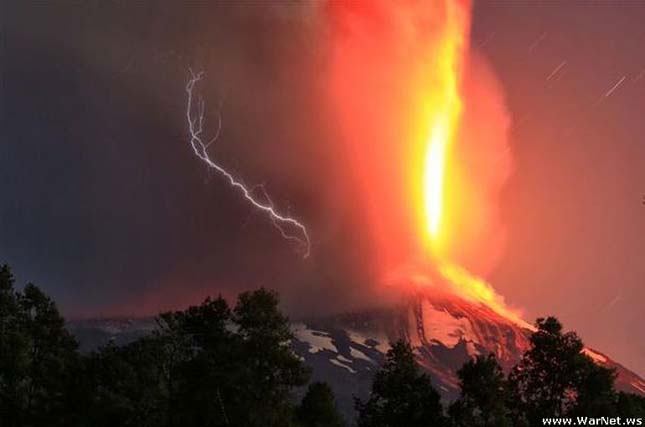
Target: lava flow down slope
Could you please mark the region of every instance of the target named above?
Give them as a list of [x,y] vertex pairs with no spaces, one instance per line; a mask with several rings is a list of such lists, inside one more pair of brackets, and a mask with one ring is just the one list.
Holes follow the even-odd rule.
[[[313,369],[314,379],[329,382],[337,394],[339,405],[348,416],[353,413],[353,397],[367,398],[374,374],[384,360],[390,342],[402,339],[409,341],[414,349],[419,363],[431,376],[433,383],[444,399],[449,400],[456,398],[459,391],[456,373],[461,366],[472,357],[494,353],[506,373],[518,362],[529,344],[528,337],[532,331],[523,324],[519,324],[497,313],[485,304],[474,303],[451,294],[426,291],[411,294],[397,306],[297,322],[293,326],[296,338],[293,343],[293,348]],[[645,380],[598,351],[585,347],[585,353],[598,363],[616,371],[616,388],[623,391],[645,395]]]
[[[454,396],[457,385],[455,372],[470,356],[494,353],[506,370],[516,363],[528,346],[528,337],[534,327],[523,320],[520,311],[509,306],[484,278],[493,270],[503,246],[506,232],[499,218],[500,193],[513,168],[508,133],[511,123],[501,86],[485,60],[469,45],[472,5],[467,1],[447,1],[402,3],[395,6],[386,1],[334,3],[329,9],[333,40],[331,97],[346,145],[352,178],[358,185],[366,239],[371,239],[373,250],[372,268],[379,293],[396,296],[388,309],[357,315],[340,316],[328,322],[304,323],[296,330],[302,356],[316,366],[319,358],[328,360],[322,380],[336,370],[357,377],[376,368],[388,343],[403,338],[411,343],[422,366],[429,371],[446,398]],[[643,380],[596,351],[585,350],[596,362],[617,368],[619,388],[643,394],[645,388]]]
[[[330,2],[327,8],[331,45],[328,91],[343,145],[338,167],[348,171],[345,183],[352,188],[352,212],[360,216],[360,234],[371,251],[365,266],[372,284],[365,299],[376,303],[365,303],[346,314],[294,321],[292,347],[313,369],[314,380],[326,381],[333,387],[344,413],[353,413],[353,396],[364,398],[392,342],[403,339],[411,343],[419,361],[445,399],[455,398],[458,388],[456,372],[470,357],[494,353],[507,373],[527,349],[533,326],[523,320],[521,312],[509,306],[485,279],[493,271],[504,245],[505,231],[499,215],[501,191],[513,168],[508,133],[511,123],[501,87],[485,60],[469,45],[471,6],[468,1],[440,0],[431,2],[374,0],[367,2]],[[617,388],[645,395],[645,380],[593,349],[583,350],[599,364],[617,369]],[[95,346],[112,336],[136,336],[137,322],[125,323],[122,332],[104,332],[100,323],[70,325],[78,337],[94,337]]]

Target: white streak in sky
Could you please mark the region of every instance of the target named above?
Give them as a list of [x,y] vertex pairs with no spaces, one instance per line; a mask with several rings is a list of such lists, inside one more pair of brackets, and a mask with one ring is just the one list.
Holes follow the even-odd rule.
[[608,97],[625,81],[626,77],[627,76],[623,76],[606,92],[604,96],[607,97]]
[[208,152],[208,148],[219,139],[222,127],[222,118],[218,113],[218,126],[214,136],[207,141],[204,140],[204,124],[205,102],[200,99],[195,102],[193,93],[194,87],[204,77],[202,72],[196,74],[191,70],[191,77],[186,86],[187,99],[186,116],[189,128],[189,141],[194,154],[210,168],[216,171],[226,179],[232,188],[236,190],[257,210],[266,214],[272,222],[275,227],[285,239],[296,242],[303,250],[303,254],[305,258],[309,256],[311,247],[310,240],[306,227],[296,219],[288,215],[279,213],[274,206],[263,185],[257,186],[261,190],[264,202],[257,198],[254,194],[254,188],[249,189],[239,180],[212,159]]

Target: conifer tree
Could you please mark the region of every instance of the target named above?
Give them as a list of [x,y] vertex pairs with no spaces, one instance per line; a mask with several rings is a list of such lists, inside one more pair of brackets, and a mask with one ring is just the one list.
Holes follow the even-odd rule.
[[368,400],[364,402],[360,400],[356,400],[356,408],[358,412],[358,423],[359,427],[430,426],[441,426],[446,424],[438,392],[433,388],[429,376],[421,371],[416,361],[412,348],[405,342],[398,340],[386,354],[386,364],[377,372],[372,386],[372,390]]

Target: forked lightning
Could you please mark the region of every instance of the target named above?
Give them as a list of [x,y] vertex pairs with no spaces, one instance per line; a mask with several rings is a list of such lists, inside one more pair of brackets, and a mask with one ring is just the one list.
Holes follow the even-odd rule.
[[254,188],[260,188],[264,202],[254,195],[254,189],[250,189],[212,159],[208,152],[209,147],[218,140],[222,127],[222,121],[221,114],[218,114],[218,125],[213,138],[205,140],[204,129],[205,102],[200,98],[197,102],[193,93],[196,85],[202,80],[203,72],[195,73],[190,69],[191,76],[186,86],[187,99],[186,116],[189,128],[189,138],[190,144],[196,156],[200,159],[210,168],[216,171],[224,177],[232,187],[236,190],[256,209],[266,214],[285,239],[296,242],[301,249],[305,258],[309,256],[311,248],[311,243],[307,229],[300,221],[288,215],[279,213],[275,208],[273,203],[263,185]]

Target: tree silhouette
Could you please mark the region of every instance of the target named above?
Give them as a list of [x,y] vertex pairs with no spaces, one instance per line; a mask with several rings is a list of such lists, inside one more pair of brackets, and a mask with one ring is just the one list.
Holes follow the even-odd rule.
[[239,395],[236,382],[242,361],[239,357],[240,347],[240,339],[232,330],[231,311],[223,297],[213,299],[207,298],[201,305],[190,307],[186,310],[160,315],[158,322],[161,327],[157,337],[162,341],[166,356],[163,369],[164,378],[170,392],[169,402],[170,414],[171,425],[187,425],[224,426],[229,425],[233,402],[224,403],[225,397]]
[[645,420],[645,397],[631,393],[619,392],[616,401],[617,414],[623,417],[641,418]]
[[18,302],[18,296],[14,290],[14,278],[8,266],[4,264],[0,269],[0,417],[9,425],[20,425],[22,420],[26,403],[26,389],[23,385],[23,378],[27,376],[29,363],[28,344],[28,338],[25,332],[21,327],[22,319]]
[[293,338],[288,319],[278,309],[279,299],[277,293],[262,288],[256,291],[241,293],[233,312],[233,320],[238,329],[238,334],[241,340],[239,355],[241,363],[239,396],[244,399],[244,405],[239,405],[238,416],[242,425],[255,426],[284,426],[292,416],[293,407],[291,403],[293,387],[305,385],[311,372],[293,352],[289,344]]
[[334,393],[327,383],[319,382],[315,382],[310,384],[306,393],[296,411],[296,425],[299,427],[342,427],[344,422],[336,407]]
[[432,386],[429,376],[421,372],[416,362],[412,348],[405,342],[398,340],[386,354],[386,363],[377,373],[374,380],[370,397],[365,403],[357,398],[356,407],[359,414],[358,419],[358,425],[362,427],[411,426],[441,426],[446,424],[438,392]]
[[614,375],[612,371],[596,364],[582,352],[584,344],[574,332],[563,333],[561,323],[554,317],[536,319],[537,330],[530,336],[530,346],[517,366],[513,368],[509,377],[510,393],[510,403],[513,408],[514,423],[518,425],[525,423],[532,425],[542,425],[542,417],[561,417],[578,413],[591,414],[611,410],[614,399],[613,385]]
[[161,342],[155,337],[144,337],[130,344],[119,347],[113,344],[109,344],[96,353],[88,357],[85,362],[85,373],[92,386],[88,389],[91,396],[90,407],[84,415],[84,421],[91,425],[98,426],[130,425],[145,426],[166,425],[168,410],[167,405],[169,390],[164,380],[163,367],[166,356]]
[[616,373],[611,369],[605,368],[596,363],[588,356],[581,354],[577,361],[578,365],[575,370],[577,376],[574,381],[575,387],[575,403],[571,409],[570,416],[577,416],[604,417],[618,415],[617,401],[618,397],[614,388],[614,384]]
[[[111,343],[88,356],[79,356],[76,342],[65,329],[65,323],[52,300],[37,287],[28,283],[20,293],[14,289],[14,279],[8,266],[0,266],[0,425],[13,427],[50,426],[161,426],[176,427],[201,426],[336,427],[344,424],[336,409],[332,391],[326,383],[312,383],[298,406],[294,404],[293,390],[307,383],[310,371],[293,352],[289,343],[293,338],[287,317],[280,312],[278,293],[264,289],[240,294],[232,310],[223,298],[207,298],[202,304],[178,311],[161,313],[157,319],[158,328],[146,336],[122,347]],[[356,400],[359,426],[445,426],[450,421],[455,427],[540,426],[544,417],[580,416],[595,417],[645,417],[645,397],[614,391],[614,371],[602,367],[584,354],[582,340],[574,333],[564,331],[556,318],[537,319],[537,329],[530,337],[530,346],[506,380],[494,356],[480,356],[466,363],[458,372],[461,395],[449,408],[450,420],[444,416],[438,393],[417,364],[412,348],[403,341],[396,342],[386,355],[386,362],[375,375],[370,396],[366,401]]]
[[161,313],[157,320],[159,327],[155,333],[123,347],[109,345],[90,357],[87,364],[93,383],[94,396],[93,425],[190,426],[288,426],[293,420],[292,389],[304,385],[308,378],[308,371],[288,345],[292,337],[288,319],[277,310],[279,301],[276,293],[262,289],[241,294],[232,312],[223,298],[207,299],[201,304],[182,311]]
[[39,288],[32,284],[27,284],[22,293],[14,291],[14,279],[7,265],[0,267],[0,419],[7,425],[13,426],[30,425],[67,425],[72,421],[74,413],[70,399],[75,388],[74,374],[78,368],[77,343],[65,328],[64,320],[60,315],[54,303]]
[[512,425],[508,416],[508,411],[505,404],[506,388],[505,376],[494,355],[485,356],[479,356],[469,361],[457,372],[461,391],[460,396],[449,408],[449,413],[454,426],[473,427],[503,427]]

